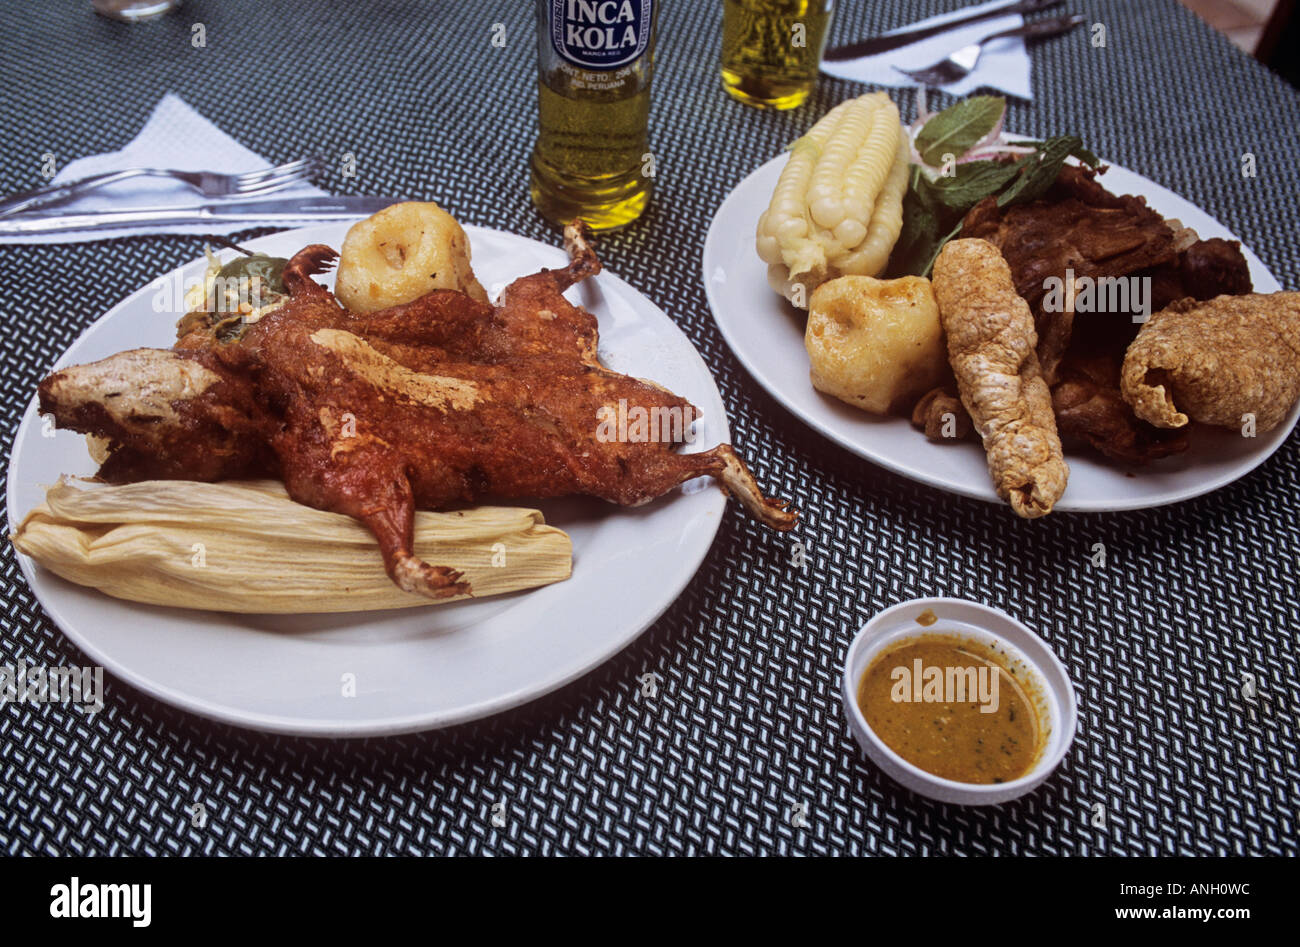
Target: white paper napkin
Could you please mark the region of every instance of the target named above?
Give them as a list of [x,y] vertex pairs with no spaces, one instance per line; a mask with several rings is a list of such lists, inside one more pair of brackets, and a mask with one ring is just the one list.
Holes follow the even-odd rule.
[[[918,84],[892,67],[918,69],[931,65],[960,48],[995,33],[1022,25],[1024,21],[1020,14],[1006,14],[979,21],[891,51],[858,59],[838,62],[823,62],[821,71],[831,76],[869,84],[893,87],[912,87]],[[982,87],[992,88],[1023,99],[1032,100],[1029,57],[1022,37],[1012,37],[986,43],[977,66],[965,80],[941,87],[946,92],[960,97]],[[998,5],[999,0],[992,1],[919,21],[910,26],[929,26],[943,23]]]
[[[137,167],[153,167],[188,171],[209,170],[224,173],[238,173],[269,168],[272,164],[230,137],[175,95],[168,93],[159,103],[138,135],[121,150],[73,160],[60,169],[51,182],[62,183],[100,173]],[[215,202],[180,182],[163,178],[141,177],[112,184],[72,201],[36,210],[72,213],[165,206],[179,208]],[[71,243],[153,233],[194,234],[227,234],[256,227],[256,222],[207,222],[196,225],[170,224],[94,231],[0,237],[0,243]],[[258,197],[283,198],[320,196],[326,193],[306,182]],[[293,223],[277,222],[275,226],[293,226]],[[249,200],[236,197],[225,200]]]

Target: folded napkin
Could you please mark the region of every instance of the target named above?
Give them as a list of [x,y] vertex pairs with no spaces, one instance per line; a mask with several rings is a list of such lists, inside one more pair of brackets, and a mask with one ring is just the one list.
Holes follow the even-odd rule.
[[[1008,14],[979,21],[885,53],[839,62],[823,62],[821,71],[831,76],[869,84],[893,87],[910,87],[918,84],[893,67],[917,69],[931,65],[960,48],[995,33],[1020,26],[1024,21],[1020,14]],[[963,81],[941,87],[946,92],[960,97],[984,86],[1031,101],[1030,61],[1023,38],[1013,37],[993,41],[985,45],[977,67]],[[998,5],[1000,0],[992,1],[919,21],[906,28],[940,24]]]
[[[139,167],[151,167],[188,171],[209,170],[227,174],[268,169],[272,164],[231,138],[178,97],[169,93],[161,100],[138,135],[121,150],[72,160],[57,173],[51,183],[62,183],[108,171]],[[244,201],[247,197],[209,199],[180,182],[164,178],[138,177],[106,186],[75,200],[33,210],[39,212],[77,213],[165,206],[178,208],[225,201]],[[0,243],[72,243],[154,233],[195,234],[228,234],[258,226],[251,222],[209,222],[196,225],[169,224],[106,230],[0,237]],[[305,182],[257,198],[319,197],[326,193]],[[281,221],[273,224],[278,227],[295,225]]]

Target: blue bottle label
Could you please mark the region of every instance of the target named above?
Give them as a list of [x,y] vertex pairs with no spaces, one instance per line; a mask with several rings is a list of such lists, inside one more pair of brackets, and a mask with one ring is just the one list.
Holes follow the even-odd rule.
[[611,70],[630,64],[646,52],[651,37],[653,0],[550,0],[550,35],[554,50],[565,60],[584,69],[600,71]]

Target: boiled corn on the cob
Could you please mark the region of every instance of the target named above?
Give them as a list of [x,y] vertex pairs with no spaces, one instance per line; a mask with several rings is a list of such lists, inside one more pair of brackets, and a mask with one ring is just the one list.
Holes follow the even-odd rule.
[[[435,600],[399,589],[386,575],[376,540],[362,524],[348,516],[310,508],[292,501],[277,481],[224,482],[148,481],[118,486],[98,485],[66,478],[47,490],[46,501],[28,514],[12,539],[16,548],[63,578],[122,599],[153,604],[243,613],[341,612],[431,605]],[[540,511],[512,507],[481,507],[456,513],[416,512],[414,552],[426,561],[460,570],[476,598],[544,585],[567,578],[571,571],[571,543],[566,533],[545,525]]]
[[907,184],[910,150],[897,108],[884,92],[877,92],[843,102],[830,111],[793,145],[769,205],[757,224],[757,251],[768,267],[769,284],[803,309],[814,289],[824,282],[842,275],[876,276],[884,269],[902,226],[902,202]]

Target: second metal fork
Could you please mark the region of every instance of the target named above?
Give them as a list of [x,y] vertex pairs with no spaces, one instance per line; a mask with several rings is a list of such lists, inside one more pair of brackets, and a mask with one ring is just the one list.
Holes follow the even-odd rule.
[[138,168],[104,173],[57,185],[51,185],[16,194],[0,202],[0,217],[73,199],[112,183],[140,176],[167,177],[184,182],[205,197],[254,196],[272,192],[315,177],[323,169],[324,161],[320,156],[311,156],[263,170],[236,174],[222,174],[205,171],[187,171],[147,168]]

